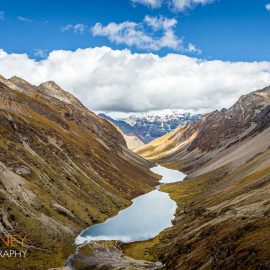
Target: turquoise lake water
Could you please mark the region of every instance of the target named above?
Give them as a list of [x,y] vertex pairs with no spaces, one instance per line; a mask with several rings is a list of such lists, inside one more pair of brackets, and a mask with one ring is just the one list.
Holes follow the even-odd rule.
[[[132,200],[133,204],[127,208],[121,211],[115,216],[107,220],[103,223],[94,225],[85,230],[76,238],[75,242],[77,245],[91,241],[108,240],[118,240],[126,243],[130,242],[147,240],[153,238],[165,229],[172,226],[172,222],[176,209],[176,203],[171,199],[167,193],[159,191],[159,185],[157,189],[136,198]],[[178,171],[165,168],[161,166],[157,166],[151,169],[154,172],[163,176],[160,182],[161,184],[182,181],[186,175]]]

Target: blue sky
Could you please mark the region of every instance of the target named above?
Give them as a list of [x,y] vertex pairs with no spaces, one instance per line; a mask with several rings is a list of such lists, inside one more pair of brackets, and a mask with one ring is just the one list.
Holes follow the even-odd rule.
[[[0,21],[0,48],[10,53],[26,53],[32,57],[40,58],[48,52],[59,49],[68,50],[75,50],[79,48],[86,48],[106,45],[114,49],[130,48],[132,52],[152,52],[161,56],[170,53],[179,53],[211,60],[216,59],[234,61],[257,61],[270,60],[270,37],[269,33],[270,25],[270,13],[265,7],[268,1],[260,0],[218,0],[205,5],[199,5],[176,11],[165,3],[159,8],[150,7],[139,3],[135,4],[128,0],[119,0],[115,1],[109,0],[67,0],[63,1],[39,0],[1,0],[0,7],[3,17]],[[107,29],[102,29],[102,34],[93,35],[89,29],[99,22],[103,28],[113,21],[118,24],[126,21],[138,23],[138,29],[154,39],[162,34],[162,29],[155,31],[142,23],[147,15],[153,18],[163,18],[174,19],[178,22],[173,27],[174,36],[181,40],[180,50],[177,46],[156,48],[124,43],[109,40],[107,35],[103,33]],[[193,52],[187,49],[189,43],[194,44],[198,50]],[[80,27],[75,30],[74,25],[83,25],[83,31]]]

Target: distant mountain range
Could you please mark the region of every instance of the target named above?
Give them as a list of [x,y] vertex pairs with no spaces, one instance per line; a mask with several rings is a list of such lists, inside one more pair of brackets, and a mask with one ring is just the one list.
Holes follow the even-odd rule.
[[189,113],[180,113],[176,111],[171,111],[173,112],[168,112],[159,114],[153,113],[149,113],[145,115],[138,114],[134,114],[127,117],[119,119],[115,119],[102,113],[98,115],[103,118],[108,120],[114,124],[121,129],[124,134],[128,136],[136,136],[140,141],[144,143],[148,143],[155,139],[160,137],[170,132],[179,126],[188,123],[192,123],[199,119],[202,115],[192,115]]

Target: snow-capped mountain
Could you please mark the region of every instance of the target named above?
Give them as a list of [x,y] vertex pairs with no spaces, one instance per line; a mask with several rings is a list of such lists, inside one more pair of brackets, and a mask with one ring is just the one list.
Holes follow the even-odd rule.
[[184,113],[176,111],[163,111],[159,112],[153,112],[144,114],[142,113],[131,114],[126,117],[122,117],[115,119],[109,116],[104,114],[100,114],[101,117],[105,118],[110,121],[116,125],[122,130],[125,135],[130,135],[138,137],[142,142],[147,143],[173,130],[179,126],[188,123],[196,121],[201,115],[193,115],[190,113]]

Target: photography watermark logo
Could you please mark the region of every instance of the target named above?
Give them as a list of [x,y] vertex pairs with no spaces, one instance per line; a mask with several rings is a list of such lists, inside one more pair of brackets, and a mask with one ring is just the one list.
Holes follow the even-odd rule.
[[0,235],[0,259],[3,258],[26,258],[27,254],[27,250],[26,245],[27,236],[22,236],[15,234],[9,234],[6,236]]

